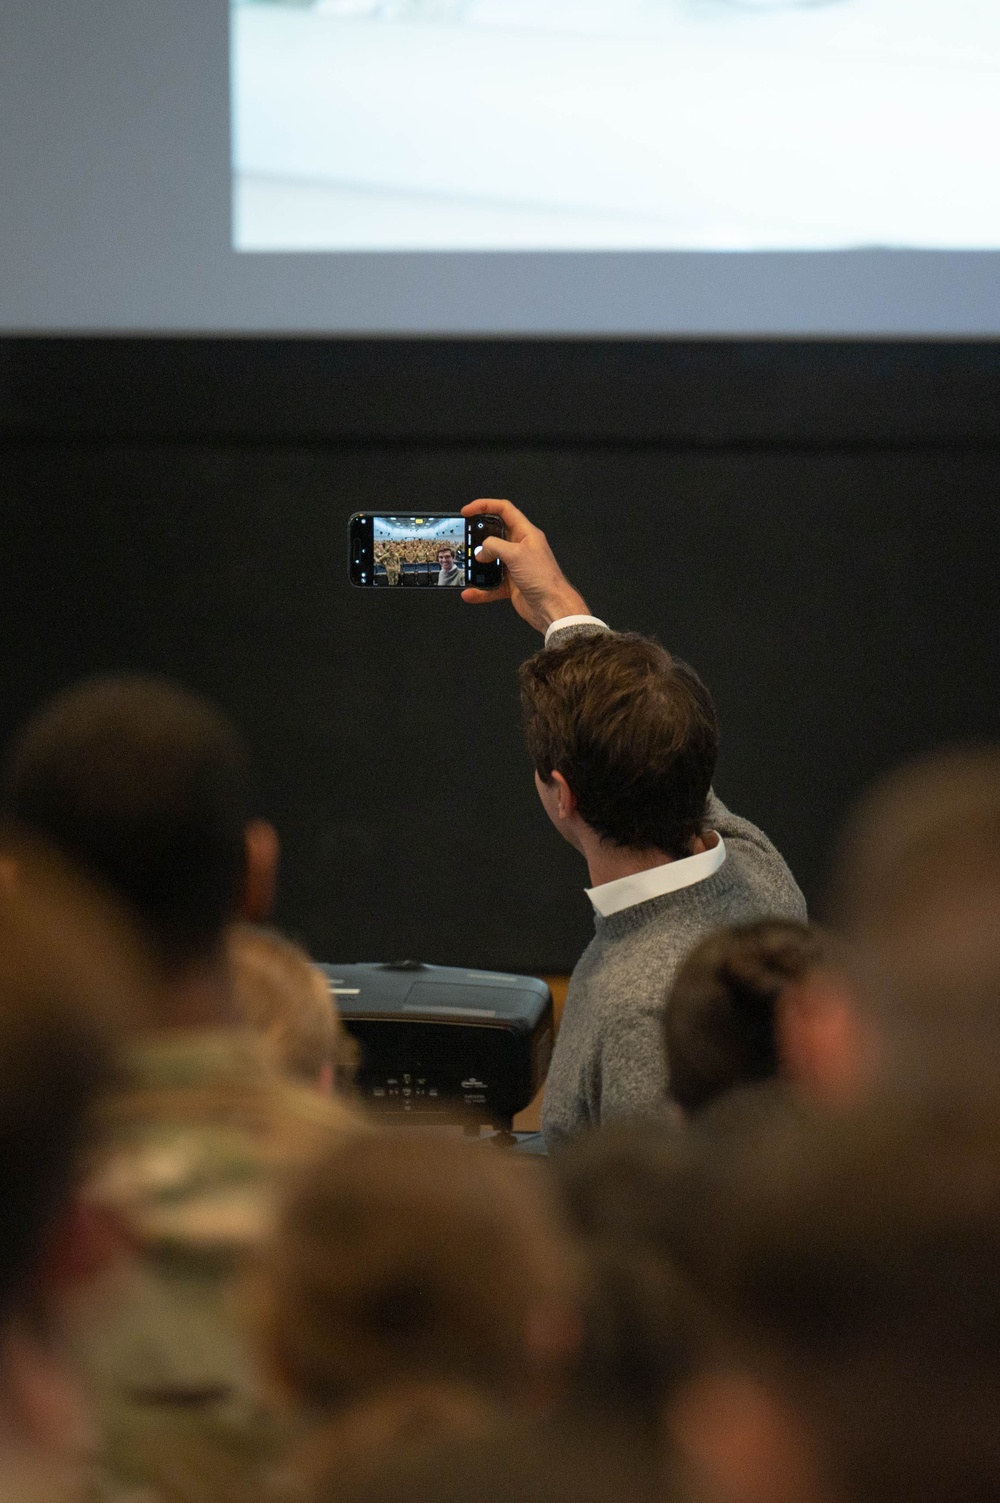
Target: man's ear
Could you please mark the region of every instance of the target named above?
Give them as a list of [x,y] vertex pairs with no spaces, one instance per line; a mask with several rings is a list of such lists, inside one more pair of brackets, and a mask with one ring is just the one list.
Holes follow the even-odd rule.
[[706,1371],[685,1384],[672,1398],[666,1414],[668,1443],[695,1487],[696,1496],[706,1495],[719,1503],[817,1503],[824,1497],[818,1448],[805,1423],[782,1394],[749,1373],[722,1369]]
[[268,918],[275,901],[280,853],[280,841],[276,830],[270,822],[256,818],[248,823],[244,831],[245,853],[245,879],[238,917],[260,924]]
[[551,774],[551,780],[555,785],[558,791],[557,813],[560,819],[567,819],[577,810],[577,798],[569,786],[565,778],[560,772],[554,770]]
[[834,969],[818,968],[783,988],[776,1003],[775,1024],[781,1074],[812,1098],[831,1106],[850,1105],[867,1087],[873,1070],[874,1042],[848,978]]

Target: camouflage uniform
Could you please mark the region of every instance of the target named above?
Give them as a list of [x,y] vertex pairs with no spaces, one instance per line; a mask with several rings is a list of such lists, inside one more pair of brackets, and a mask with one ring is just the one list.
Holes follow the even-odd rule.
[[95,1410],[103,1447],[92,1496],[108,1503],[221,1503],[263,1496],[268,1468],[281,1443],[281,1426],[261,1387],[246,1326],[239,1309],[239,1276],[269,1230],[274,1200],[283,1177],[333,1137],[358,1125],[346,1107],[279,1078],[257,1041],[237,1031],[198,1031],[157,1036],[126,1050],[123,1085],[104,1111],[101,1155],[92,1186],[93,1197],[121,1219],[138,1255],[115,1275],[78,1333],[77,1354]]

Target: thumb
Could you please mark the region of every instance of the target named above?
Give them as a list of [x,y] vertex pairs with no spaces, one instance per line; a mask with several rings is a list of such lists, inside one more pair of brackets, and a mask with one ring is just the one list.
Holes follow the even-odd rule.
[[510,562],[517,554],[517,545],[509,540],[491,536],[486,538],[480,547],[473,552],[477,561],[485,563],[495,561]]
[[485,590],[473,587],[464,588],[461,594],[462,600],[468,604],[482,604],[511,598],[511,593],[509,579],[505,579],[500,586],[492,590]]

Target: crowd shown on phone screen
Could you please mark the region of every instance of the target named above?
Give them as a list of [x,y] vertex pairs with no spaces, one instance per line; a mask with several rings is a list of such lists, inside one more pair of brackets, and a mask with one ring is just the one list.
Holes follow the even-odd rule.
[[39,709],[6,753],[0,847],[0,1497],[21,1503],[432,1503],[618,1503],[623,1498],[676,1503],[978,1503],[1000,1499],[1000,839],[1000,747],[949,748],[896,772],[866,794],[843,832],[820,928],[776,847],[715,790],[716,711],[697,673],[657,643],[599,621],[561,572],[545,536],[509,502],[485,499],[465,514],[500,514],[506,529],[481,555],[507,566],[499,591],[463,590],[469,606],[506,601],[543,639],[520,670],[524,729],[541,807],[538,839],[566,838],[587,868],[595,931],[571,978],[541,1117],[547,1156],[466,1137],[379,1127],[352,1090],[358,1057],[308,954],[267,925],[278,877],[278,833],[259,816],[247,750],[224,714],[174,684],[143,676],[90,679]]
[[376,586],[424,585],[428,584],[464,588],[466,581],[465,544],[440,539],[416,537],[402,540],[376,539],[373,545]]

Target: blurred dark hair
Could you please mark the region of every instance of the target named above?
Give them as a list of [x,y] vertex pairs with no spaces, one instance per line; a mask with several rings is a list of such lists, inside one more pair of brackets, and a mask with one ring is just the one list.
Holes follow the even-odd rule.
[[618,1427],[627,1426],[639,1441],[660,1445],[664,1403],[674,1388],[694,1371],[704,1340],[704,1311],[673,1257],[677,1238],[675,1185],[691,1157],[687,1135],[672,1124],[638,1121],[617,1123],[577,1138],[552,1157],[551,1166],[585,1258],[590,1290],[584,1309],[584,1337],[573,1400],[580,1411],[595,1411]]
[[16,742],[7,764],[2,793],[6,812],[28,830],[43,835],[127,900],[145,925],[165,967],[176,968],[212,952],[237,907],[245,874],[244,832],[251,813],[249,767],[238,735],[222,714],[202,700],[166,682],[146,677],[109,677],[90,680],[57,697],[31,720]]
[[712,698],[691,667],[669,655],[657,642],[639,635],[604,632],[574,636],[560,645],[537,652],[522,665],[519,676],[526,743],[539,777],[548,784],[554,771],[561,773],[575,796],[581,817],[604,839],[628,849],[659,849],[678,859],[690,854],[691,840],[701,832],[717,754],[717,724]]
[[779,1057],[775,1023],[775,1005],[782,987],[824,962],[824,941],[816,926],[792,921],[770,919],[716,930],[693,949],[677,973],[664,1014],[669,1095],[687,1112],[693,1112],[734,1087],[772,1078],[779,1073]]

